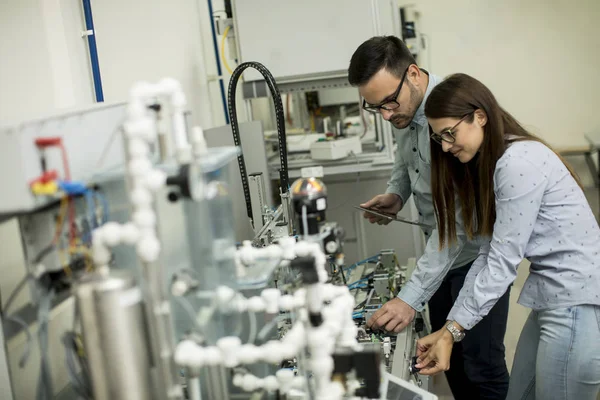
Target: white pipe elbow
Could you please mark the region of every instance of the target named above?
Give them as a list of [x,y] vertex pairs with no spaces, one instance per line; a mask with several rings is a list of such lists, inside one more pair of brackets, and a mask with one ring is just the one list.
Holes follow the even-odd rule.
[[222,338],[217,341],[217,346],[221,352],[223,363],[225,367],[232,368],[238,365],[238,353],[240,349],[241,345],[241,341],[238,337],[232,336]]
[[138,242],[136,248],[137,253],[141,260],[147,263],[151,263],[157,261],[160,253],[160,242],[155,236],[151,235],[146,235],[141,238]]
[[262,290],[261,296],[264,301],[265,305],[265,311],[270,314],[275,314],[279,312],[279,306],[278,301],[280,297],[280,293],[279,289],[271,288]]
[[183,340],[177,344],[174,355],[174,359],[177,365],[184,367],[200,368],[205,364],[206,358],[203,352],[203,348],[194,342],[190,340]]

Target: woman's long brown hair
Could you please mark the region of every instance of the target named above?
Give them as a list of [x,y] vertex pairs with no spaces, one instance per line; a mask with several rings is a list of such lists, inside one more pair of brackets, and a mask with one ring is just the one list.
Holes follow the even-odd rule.
[[[434,208],[438,225],[440,248],[447,244],[456,243],[456,198],[459,203],[466,233],[469,239],[479,235],[492,236],[496,215],[493,176],[497,162],[505,152],[509,143],[517,141],[535,141],[540,142],[550,148],[543,140],[528,132],[509,113],[502,109],[489,89],[476,79],[465,74],[453,74],[433,89],[425,104],[425,113],[428,118],[462,118],[466,116],[464,123],[472,123],[474,119],[474,111],[483,110],[487,116],[487,122],[484,127],[484,137],[480,150],[473,160],[464,164],[456,158],[444,153],[441,146],[437,142],[431,141],[432,178],[432,189]],[[581,184],[574,170],[557,154],[580,186]]]

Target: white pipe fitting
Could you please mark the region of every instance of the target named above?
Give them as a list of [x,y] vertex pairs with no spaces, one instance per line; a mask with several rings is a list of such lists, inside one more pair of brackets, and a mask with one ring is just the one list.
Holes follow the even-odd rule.
[[275,314],[279,312],[279,306],[278,302],[280,295],[280,291],[275,288],[271,288],[262,290],[261,296],[265,303],[265,311],[270,314]]
[[262,312],[265,310],[266,306],[265,302],[263,298],[257,296],[253,296],[247,300],[247,308],[252,312]]
[[286,369],[281,369],[276,372],[276,377],[279,385],[279,389],[283,394],[287,394],[293,387],[294,373],[292,370]]
[[241,346],[241,341],[238,337],[232,336],[222,338],[217,341],[217,346],[221,352],[222,358],[224,362],[224,367],[232,368],[238,365],[238,353]]

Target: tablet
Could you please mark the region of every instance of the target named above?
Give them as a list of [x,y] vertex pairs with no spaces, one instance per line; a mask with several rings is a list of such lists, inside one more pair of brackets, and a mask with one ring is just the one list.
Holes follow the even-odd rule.
[[388,219],[392,221],[400,222],[418,226],[425,228],[430,228],[430,226],[419,222],[406,219],[397,216],[392,214],[387,213],[377,210],[364,208],[360,206],[352,206],[355,208],[369,213],[378,216]]

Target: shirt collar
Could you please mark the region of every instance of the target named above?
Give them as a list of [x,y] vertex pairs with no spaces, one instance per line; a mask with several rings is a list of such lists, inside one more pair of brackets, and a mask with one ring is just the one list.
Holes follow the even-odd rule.
[[413,118],[413,122],[421,126],[426,127],[428,123],[424,111],[425,103],[429,95],[438,82],[438,78],[434,75],[423,69],[420,70],[427,74],[429,78],[428,83],[427,89],[423,99],[416,112]]

